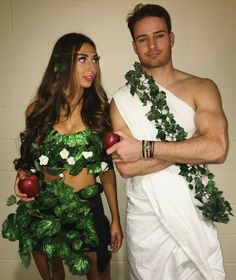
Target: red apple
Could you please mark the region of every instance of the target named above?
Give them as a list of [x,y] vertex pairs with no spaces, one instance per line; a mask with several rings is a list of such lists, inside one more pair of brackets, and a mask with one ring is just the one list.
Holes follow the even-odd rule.
[[103,137],[102,142],[104,149],[108,150],[106,149],[108,149],[116,143],[120,141],[120,137],[119,135],[112,132],[107,132]]
[[19,189],[22,193],[27,194],[27,197],[31,198],[32,197],[36,197],[39,192],[39,184],[38,177],[35,175],[31,175],[27,177],[23,178],[25,179],[21,179],[18,181],[18,185]]

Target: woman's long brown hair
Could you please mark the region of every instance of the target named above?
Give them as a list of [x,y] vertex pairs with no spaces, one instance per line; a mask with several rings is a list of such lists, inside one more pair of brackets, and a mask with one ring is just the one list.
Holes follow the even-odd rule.
[[[28,169],[32,164],[32,160],[30,156],[30,147],[33,142],[38,144],[42,142],[47,132],[51,130],[54,124],[58,123],[60,119],[60,114],[62,107],[66,114],[66,118],[71,114],[70,103],[79,91],[79,85],[77,81],[76,68],[77,58],[78,52],[83,44],[86,43],[92,45],[96,51],[95,43],[87,36],[79,33],[70,33],[61,37],[56,43],[52,52],[49,62],[34,100],[28,107],[26,111],[26,130],[20,134],[21,142],[20,157],[14,161],[16,169]],[[92,130],[102,134],[111,129],[109,118],[109,105],[107,96],[101,84],[101,77],[100,68],[98,64],[97,73],[95,79],[90,88],[85,89],[82,98],[82,102],[81,115],[83,123]]]

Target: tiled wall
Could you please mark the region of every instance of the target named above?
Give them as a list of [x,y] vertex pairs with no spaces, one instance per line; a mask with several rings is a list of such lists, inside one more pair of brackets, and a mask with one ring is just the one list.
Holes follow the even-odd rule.
[[[82,32],[92,37],[97,44],[98,50],[101,57],[101,65],[104,84],[109,96],[120,86],[124,83],[124,74],[129,69],[136,58],[131,47],[131,39],[126,26],[125,19],[128,12],[140,1],[131,0],[0,0],[0,118],[1,122],[0,139],[0,186],[1,190],[0,203],[0,224],[12,209],[5,205],[6,198],[12,193],[15,174],[13,169],[12,160],[16,157],[19,146],[18,137],[24,126],[24,111],[29,101],[34,95],[48,61],[49,56],[56,39],[63,34],[70,32]],[[235,51],[236,41],[236,0],[200,0],[196,1],[182,0],[150,1],[165,6],[171,14],[173,19],[173,27],[176,37],[176,41],[174,49],[174,66],[184,71],[213,79],[219,86],[222,96],[225,111],[229,121],[230,143],[230,149],[227,161],[222,165],[212,167],[216,174],[216,179],[235,209],[236,201],[235,179],[236,131],[235,123],[236,119],[235,71],[236,61]],[[22,266],[19,260],[16,243],[0,238],[0,278],[6,280],[24,280],[39,279],[34,263],[26,271]],[[229,225],[220,225],[219,228],[228,280],[236,280],[236,223],[234,217]],[[125,244],[122,249],[113,256],[112,267],[112,280],[128,280]],[[119,201],[122,222],[124,228],[124,217],[126,199],[122,181],[118,175]],[[77,279],[72,276],[67,273],[67,279]],[[149,1],[141,1],[147,4]]]

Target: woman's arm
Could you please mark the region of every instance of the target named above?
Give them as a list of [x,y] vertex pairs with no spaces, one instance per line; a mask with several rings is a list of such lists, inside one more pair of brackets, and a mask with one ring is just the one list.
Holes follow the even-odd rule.
[[111,220],[112,218],[111,225],[111,251],[114,252],[118,251],[122,244],[123,236],[121,227],[120,222],[119,211],[118,207],[117,194],[116,179],[114,171],[114,169],[111,169],[104,173],[101,173],[99,177],[100,177],[101,183],[103,184],[104,190],[109,207],[111,214]]

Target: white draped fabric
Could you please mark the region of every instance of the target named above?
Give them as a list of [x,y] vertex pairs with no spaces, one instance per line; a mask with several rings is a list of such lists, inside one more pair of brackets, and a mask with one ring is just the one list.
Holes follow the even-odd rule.
[[[130,280],[221,280],[225,279],[221,250],[215,226],[204,218],[200,211],[196,206],[198,202],[194,198],[184,178],[178,174],[180,169],[174,165],[161,171],[148,175],[129,178],[126,182],[127,201],[126,232]],[[136,94],[134,97],[130,94],[128,86],[124,86],[117,91],[113,97],[119,111],[133,135],[136,139],[156,140],[156,136],[157,132],[153,122],[150,122],[145,115],[150,109],[149,105],[144,107]],[[167,103],[177,122],[183,127],[190,137],[196,130],[194,122],[194,110],[187,104],[167,90],[160,87],[167,93]]]

